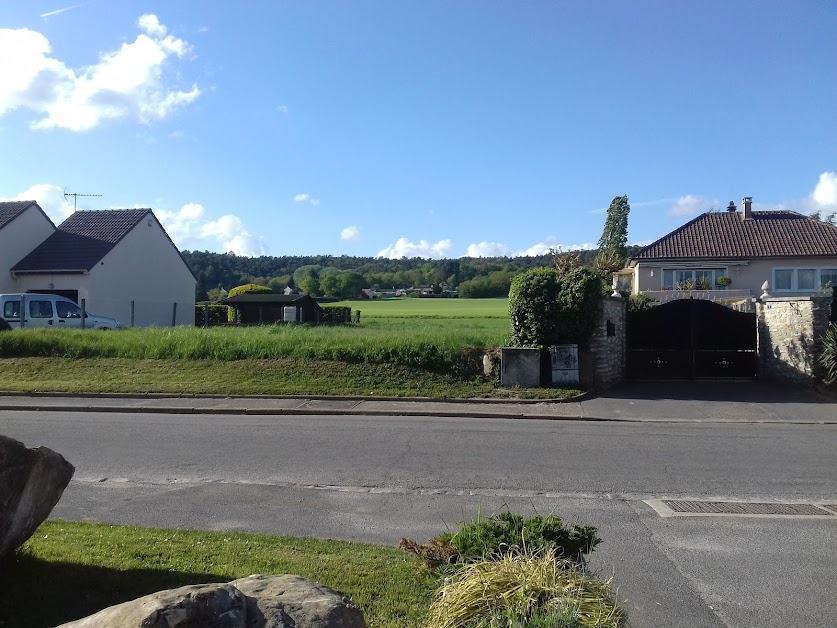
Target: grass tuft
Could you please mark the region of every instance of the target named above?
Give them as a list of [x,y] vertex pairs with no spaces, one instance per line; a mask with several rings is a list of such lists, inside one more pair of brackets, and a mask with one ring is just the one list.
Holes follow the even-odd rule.
[[593,579],[574,569],[571,563],[557,559],[551,552],[535,554],[509,553],[494,560],[484,560],[464,566],[438,590],[434,597],[425,625],[429,628],[507,628],[511,626],[551,626],[557,628],[591,627],[616,628],[622,624],[621,610],[609,599],[608,584]]

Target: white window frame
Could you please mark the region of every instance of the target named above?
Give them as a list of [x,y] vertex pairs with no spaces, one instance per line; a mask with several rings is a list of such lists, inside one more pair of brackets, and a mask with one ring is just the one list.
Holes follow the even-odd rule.
[[[823,290],[822,281],[822,272],[827,270],[831,271],[835,270],[835,266],[822,267],[808,266],[803,267],[798,266],[796,267],[773,267],[771,274],[771,284],[773,287],[773,292],[780,293],[799,293],[814,294]],[[799,289],[799,270],[813,270],[815,274],[814,288],[810,289]],[[777,271],[791,271],[791,289],[781,289],[777,287],[776,274]]]
[[[660,290],[676,290],[677,283],[676,278],[677,273],[690,273],[694,282],[695,275],[699,272],[703,273],[707,272],[711,273],[711,281],[710,290],[717,290],[719,289],[715,283],[718,277],[729,276],[727,267],[720,268],[712,267],[705,267],[696,266],[692,267],[668,268],[664,267],[660,269]],[[666,272],[672,272],[672,284],[668,286],[665,282]]]

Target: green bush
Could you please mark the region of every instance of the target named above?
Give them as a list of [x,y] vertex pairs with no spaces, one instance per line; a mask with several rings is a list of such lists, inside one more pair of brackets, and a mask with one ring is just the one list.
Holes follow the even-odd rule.
[[326,307],[322,308],[322,322],[327,323],[350,323],[352,315],[352,308],[345,306],[333,306],[331,307]]
[[228,307],[224,305],[209,303],[196,303],[195,308],[195,325],[199,327],[203,327],[205,322],[205,308],[209,306],[209,326],[213,326],[224,325],[228,320]]
[[818,359],[825,372],[825,382],[830,383],[837,380],[837,325],[831,324],[826,333],[821,340],[820,352]]
[[509,552],[548,553],[563,559],[580,562],[584,554],[591,553],[601,541],[595,526],[573,524],[568,527],[564,526],[560,517],[551,513],[547,516],[535,515],[528,518],[505,510],[495,517],[483,518],[479,516],[473,520],[460,524],[458,531],[445,533],[423,545],[409,539],[401,539],[400,547],[419,556],[431,569],[446,563],[464,563],[487,559],[496,559]]
[[632,294],[628,297],[627,308],[627,312],[634,312],[648,310],[655,306],[658,302],[653,298],[647,295],[639,293],[640,294]]
[[228,294],[228,298],[243,294],[269,294],[273,292],[269,287],[256,284],[243,284],[245,285],[238,286],[231,289]]
[[536,268],[517,275],[512,282],[509,297],[509,306],[515,343],[519,346],[546,347],[553,344],[575,343],[581,346],[585,346],[595,326],[603,292],[601,278],[593,271],[584,267],[577,267],[563,273],[553,268]]

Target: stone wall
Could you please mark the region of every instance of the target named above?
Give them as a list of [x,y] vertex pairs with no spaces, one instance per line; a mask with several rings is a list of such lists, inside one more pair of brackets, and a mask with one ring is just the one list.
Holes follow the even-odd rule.
[[579,362],[581,385],[586,390],[602,391],[622,382],[625,378],[627,357],[626,348],[626,314],[627,302],[625,298],[609,297],[603,300],[596,325],[587,347],[580,351]]
[[809,297],[762,297],[757,304],[759,355],[759,376],[765,379],[777,379],[813,383],[820,373],[817,357],[819,340],[825,333],[828,327],[832,296],[813,296]]

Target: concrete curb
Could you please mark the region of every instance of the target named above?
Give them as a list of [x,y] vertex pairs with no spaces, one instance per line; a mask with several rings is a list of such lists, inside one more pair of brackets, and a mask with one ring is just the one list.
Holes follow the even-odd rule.
[[216,415],[275,416],[369,416],[438,417],[451,416],[468,418],[487,419],[563,421],[576,421],[596,423],[642,423],[716,424],[737,425],[746,424],[771,425],[837,425],[837,420],[826,421],[740,420],[736,421],[724,420],[657,418],[650,419],[634,417],[605,417],[574,415],[555,415],[516,413],[482,413],[474,411],[460,411],[452,412],[425,410],[323,409],[301,408],[246,408],[148,407],[58,405],[40,406],[36,405],[28,406],[0,404],[0,411],[39,411],[136,414],[168,414],[191,415],[197,414]]
[[383,401],[468,404],[507,404],[532,405],[542,403],[570,403],[583,401],[592,398],[594,394],[587,391],[573,397],[533,399],[497,398],[445,398],[423,397],[371,396],[310,395],[245,395],[166,393],[68,393],[44,391],[40,392],[0,391],[0,397],[65,398],[92,399],[248,399],[261,400],[282,399],[352,401]]

